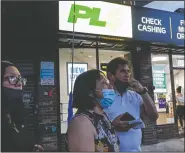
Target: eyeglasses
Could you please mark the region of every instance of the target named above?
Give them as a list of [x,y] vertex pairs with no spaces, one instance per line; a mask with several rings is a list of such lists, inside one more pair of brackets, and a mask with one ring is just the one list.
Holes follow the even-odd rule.
[[8,76],[4,78],[4,80],[8,80],[11,85],[18,85],[16,84],[21,83],[23,87],[24,85],[25,87],[27,80],[26,78],[12,76]]

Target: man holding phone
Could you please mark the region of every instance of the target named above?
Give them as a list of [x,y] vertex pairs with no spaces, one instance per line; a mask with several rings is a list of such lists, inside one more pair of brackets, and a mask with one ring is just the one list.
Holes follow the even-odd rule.
[[[123,152],[128,152],[132,151],[134,152],[141,151],[141,147],[142,133],[141,128],[145,126],[142,125],[144,124],[141,119],[141,115],[145,115],[146,116],[151,120],[156,121],[158,117],[158,114],[154,103],[150,96],[149,96],[147,88],[143,87],[137,80],[133,79],[131,79],[131,72],[129,68],[128,61],[121,57],[119,57],[110,61],[107,66],[107,75],[110,82],[113,86],[117,94],[116,95],[114,103],[109,107],[103,110],[105,111],[112,122],[117,132],[118,136],[120,140],[120,151]],[[132,88],[132,90],[128,90],[128,88]]]

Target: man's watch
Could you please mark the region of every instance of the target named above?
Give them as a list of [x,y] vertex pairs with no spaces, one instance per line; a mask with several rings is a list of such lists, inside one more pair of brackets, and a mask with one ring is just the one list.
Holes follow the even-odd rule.
[[138,93],[141,95],[143,95],[148,92],[148,89],[145,87],[144,87],[142,92]]

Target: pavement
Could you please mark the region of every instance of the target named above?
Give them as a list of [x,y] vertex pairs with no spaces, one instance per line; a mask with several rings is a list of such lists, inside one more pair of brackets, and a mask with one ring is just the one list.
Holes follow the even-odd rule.
[[142,147],[142,151],[144,152],[148,151],[146,152],[165,152],[163,151],[167,152],[169,151],[169,152],[173,151],[174,152],[185,152],[184,147],[185,143],[184,145],[184,138],[176,138],[176,139],[160,140],[159,141],[157,144],[149,145],[143,145]]

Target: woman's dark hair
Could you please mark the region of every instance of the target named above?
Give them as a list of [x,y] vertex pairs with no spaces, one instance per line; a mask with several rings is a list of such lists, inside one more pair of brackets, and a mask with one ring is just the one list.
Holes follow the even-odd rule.
[[115,58],[108,63],[107,68],[107,74],[110,73],[114,75],[116,74],[116,71],[118,67],[118,65],[124,65],[122,66],[127,65],[129,64],[127,60],[125,58],[121,57],[116,57],[118,58]]
[[5,71],[8,66],[12,66],[16,67],[16,65],[8,61],[1,61],[1,83],[3,80],[3,76],[4,78]]
[[[4,116],[8,113],[12,113],[11,111],[12,103],[8,103],[7,98],[7,96],[5,96],[4,91],[3,85],[1,84],[1,102],[2,110],[1,108],[2,113],[1,113],[3,120],[4,123]],[[20,103],[16,103],[16,107],[15,105],[14,109],[19,107],[19,109],[16,113],[16,115],[11,115],[14,117],[11,117],[14,122],[22,124],[24,123],[24,106],[22,101],[18,102]],[[16,65],[8,61],[1,61],[1,82],[3,81],[5,73],[7,67],[12,66],[16,67],[18,69]],[[10,96],[11,98],[11,95]]]
[[92,97],[95,97],[94,92],[96,88],[96,80],[100,79],[101,74],[104,75],[102,71],[94,69],[95,70],[90,70],[85,72],[81,74],[77,77],[74,85],[73,96],[73,108],[76,108],[80,110],[89,110],[94,108],[95,107],[95,103],[94,102],[92,102],[96,100]]
[[180,86],[178,86],[176,90],[178,92],[176,93],[181,93],[181,91],[182,87]]

